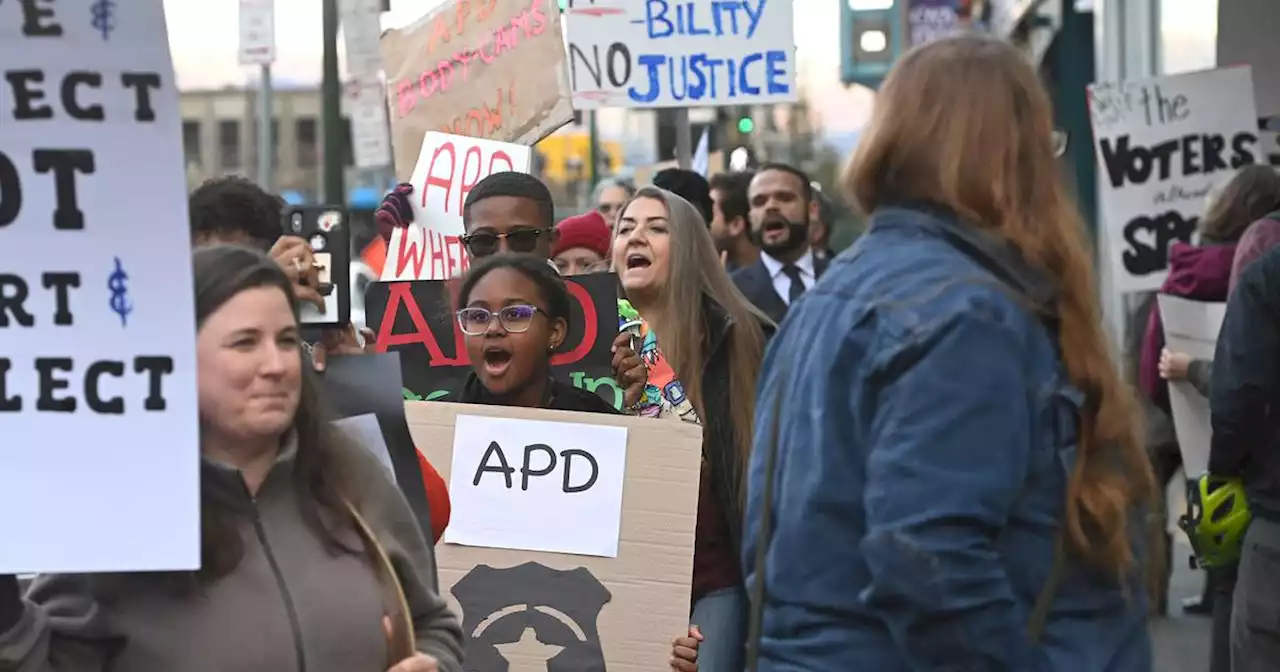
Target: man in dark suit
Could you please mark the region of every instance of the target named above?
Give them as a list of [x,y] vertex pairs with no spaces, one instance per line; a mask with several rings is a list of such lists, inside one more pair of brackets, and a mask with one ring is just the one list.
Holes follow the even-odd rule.
[[731,277],[739,289],[758,308],[776,322],[781,322],[789,306],[814,284],[826,269],[829,260],[814,255],[809,242],[809,225],[817,215],[818,203],[807,175],[793,166],[771,162],[758,168],[749,188],[750,219],[752,234],[763,253],[758,261],[735,272]]

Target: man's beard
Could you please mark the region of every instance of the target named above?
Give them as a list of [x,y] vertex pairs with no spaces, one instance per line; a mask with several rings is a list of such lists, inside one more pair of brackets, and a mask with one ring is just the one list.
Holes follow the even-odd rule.
[[799,249],[806,244],[808,239],[809,223],[807,215],[802,222],[788,222],[788,235],[784,240],[773,243],[766,243],[764,238],[765,232],[764,226],[754,233],[755,243],[766,253],[775,258],[785,256]]

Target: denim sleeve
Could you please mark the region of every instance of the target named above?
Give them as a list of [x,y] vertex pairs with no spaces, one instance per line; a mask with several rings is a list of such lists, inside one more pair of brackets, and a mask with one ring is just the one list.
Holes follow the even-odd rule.
[[1210,473],[1230,477],[1239,473],[1248,454],[1270,435],[1267,426],[1268,407],[1278,391],[1276,379],[1280,341],[1276,323],[1278,314],[1269,295],[1266,278],[1276,264],[1271,254],[1244,270],[1230,298],[1215,350],[1210,399],[1212,433],[1209,466]]
[[865,499],[868,532],[860,544],[872,576],[862,600],[886,624],[904,660],[915,670],[1030,671],[1048,669],[1044,654],[1029,643],[1026,608],[1020,608],[994,545],[1030,467],[1033,420],[1026,377],[1025,336],[980,309],[971,309],[902,348],[881,378],[871,431]]

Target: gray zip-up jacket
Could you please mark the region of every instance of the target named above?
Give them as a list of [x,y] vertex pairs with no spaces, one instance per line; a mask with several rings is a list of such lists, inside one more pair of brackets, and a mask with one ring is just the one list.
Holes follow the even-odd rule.
[[[296,448],[287,445],[253,499],[238,471],[206,460],[201,466],[204,495],[218,498],[242,515],[243,559],[233,572],[205,587],[185,592],[147,575],[116,577],[85,575],[38,576],[30,591],[23,617],[9,632],[0,633],[0,672],[386,672],[389,649],[381,618],[388,612],[375,568],[362,556],[330,553],[302,518],[291,476]],[[461,672],[462,644],[459,622],[436,590],[434,556],[406,501],[375,459],[353,448],[353,501],[390,557],[405,591],[415,627],[418,650],[439,659],[441,672]],[[362,546],[356,530],[341,540],[356,549]]]

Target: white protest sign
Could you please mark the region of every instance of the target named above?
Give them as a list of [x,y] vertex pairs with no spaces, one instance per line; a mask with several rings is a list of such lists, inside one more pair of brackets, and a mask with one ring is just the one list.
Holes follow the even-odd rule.
[[[1172,351],[1186,353],[1194,359],[1213,360],[1217,340],[1225,314],[1226,304],[1219,302],[1199,302],[1160,294],[1158,300],[1167,348]],[[1170,403],[1185,472],[1191,479],[1207,471],[1211,436],[1210,409],[1208,400],[1187,381],[1173,381],[1169,383]]]
[[362,415],[348,417],[333,421],[332,425],[346,434],[348,438],[357,443],[370,452],[386,470],[391,479],[395,481],[395,472],[389,449],[376,414],[371,413]]
[[428,132],[423,139],[421,151],[410,182],[415,187],[411,199],[415,219],[410,227],[395,229],[390,241],[381,281],[449,279],[467,269],[469,263],[460,237],[464,234],[463,208],[468,194],[482,179],[494,173],[511,171],[528,173],[533,152],[527,146],[437,132]]
[[199,462],[192,269],[180,113],[161,0],[138,0],[105,6],[92,0],[60,0],[57,4],[0,2],[0,59],[7,83],[0,91],[0,333],[0,512],[0,573],[190,570],[200,567]]
[[792,0],[571,0],[566,10],[566,30],[574,108],[579,110],[606,107],[687,107],[783,103],[797,100]]
[[515,549],[617,558],[626,465],[627,427],[461,415],[457,416],[450,480],[451,518],[443,539],[447,543],[481,547]]
[[1258,126],[1249,67],[1235,67],[1131,82],[1094,84],[1088,88],[1100,179],[1103,227],[1114,286],[1121,292],[1158,290],[1167,274],[1169,248],[1175,241],[1191,242],[1209,190],[1236,169],[1266,159],[1258,146]]

